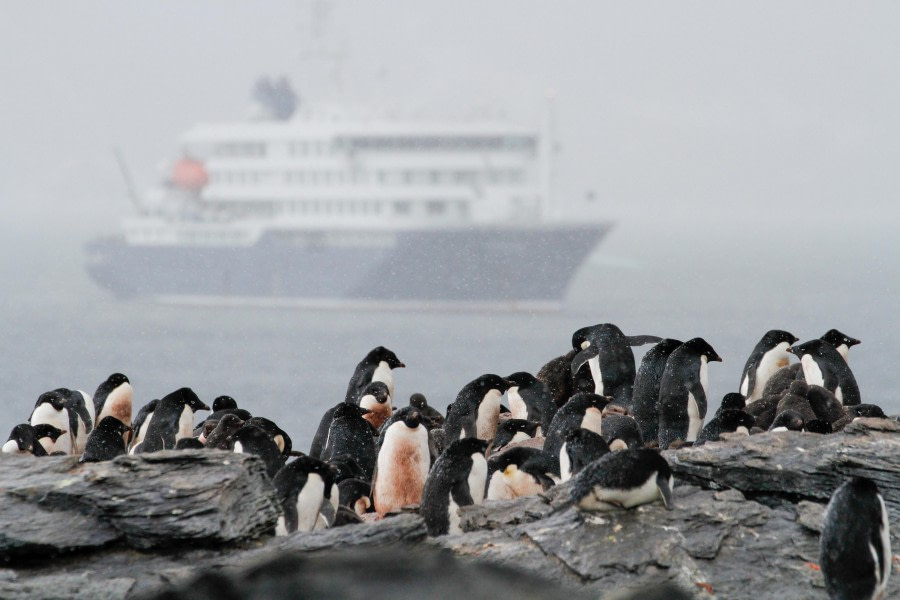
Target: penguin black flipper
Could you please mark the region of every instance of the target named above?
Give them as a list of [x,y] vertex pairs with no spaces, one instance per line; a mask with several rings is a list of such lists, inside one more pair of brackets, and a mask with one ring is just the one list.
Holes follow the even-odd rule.
[[343,402],[326,411],[322,417],[313,438],[308,455],[314,458],[320,459],[326,444],[328,435],[328,431],[335,411]]
[[451,488],[450,492],[452,500],[459,506],[468,506],[474,504],[469,487],[467,479],[461,479],[456,481]]

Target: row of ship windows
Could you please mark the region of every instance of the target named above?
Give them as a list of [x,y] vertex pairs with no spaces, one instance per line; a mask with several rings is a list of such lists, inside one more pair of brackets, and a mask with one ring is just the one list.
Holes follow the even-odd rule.
[[274,216],[286,214],[335,215],[388,215],[411,216],[415,215],[438,216],[450,214],[462,217],[468,215],[468,205],[465,201],[445,200],[431,200],[420,203],[414,203],[405,199],[387,202],[339,201],[311,201],[278,203],[250,204],[230,206],[222,212],[234,217],[263,216]]
[[243,184],[278,183],[278,177],[286,184],[336,185],[377,183],[381,184],[410,185],[475,185],[481,183],[490,185],[519,184],[524,183],[526,179],[524,171],[516,169],[494,169],[481,174],[470,171],[377,171],[372,178],[369,173],[340,171],[289,171],[281,174],[246,171],[221,171],[212,173],[211,182],[222,184]]
[[[537,146],[536,138],[526,136],[510,137],[435,137],[431,138],[415,137],[398,137],[354,138],[346,141],[318,140],[288,142],[286,146],[288,153],[293,156],[322,156],[350,150],[403,151],[419,152],[424,151],[469,151],[473,150],[486,151],[535,151]],[[219,157],[264,157],[267,153],[267,144],[260,142],[232,142],[214,145],[213,155]]]

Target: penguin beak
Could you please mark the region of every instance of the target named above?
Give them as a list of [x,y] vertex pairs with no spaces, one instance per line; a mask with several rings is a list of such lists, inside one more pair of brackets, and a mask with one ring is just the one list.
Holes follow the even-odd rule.
[[572,375],[577,374],[578,370],[589,360],[599,355],[599,349],[594,346],[588,346],[587,348],[576,354],[571,363],[571,369]]
[[796,354],[796,353],[793,348],[789,346],[785,351],[788,353],[792,354]]
[[659,474],[657,477],[657,487],[659,491],[666,509],[670,511],[674,509],[674,504],[671,489],[668,480],[663,475]]

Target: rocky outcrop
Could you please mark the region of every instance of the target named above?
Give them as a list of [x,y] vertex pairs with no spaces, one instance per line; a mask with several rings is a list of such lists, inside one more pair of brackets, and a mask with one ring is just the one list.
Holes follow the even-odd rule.
[[[449,590],[470,598],[615,598],[639,588],[638,597],[651,598],[646,586],[674,585],[695,599],[826,598],[818,564],[818,541],[826,500],[845,477],[861,473],[876,480],[892,510],[892,530],[897,530],[900,427],[895,422],[859,420],[841,434],[769,433],[665,452],[677,476],[672,512],[657,504],[605,514],[600,519],[581,514],[568,504],[569,483],[537,496],[464,508],[462,534],[427,539],[422,519],[409,513],[376,522],[281,538],[270,537],[275,511],[270,487],[256,457],[221,453],[165,453],[119,458],[112,462],[78,466],[70,459],[0,459],[0,539],[7,568],[0,569],[0,598],[155,598],[164,587],[168,598],[278,597],[278,590],[302,588],[317,597],[375,598],[397,596],[446,597]],[[892,576],[887,595],[900,597],[900,576]]]

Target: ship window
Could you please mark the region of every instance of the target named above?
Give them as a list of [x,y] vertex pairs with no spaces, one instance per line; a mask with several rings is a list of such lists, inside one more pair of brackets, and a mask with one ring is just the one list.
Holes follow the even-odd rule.
[[410,214],[411,210],[411,203],[408,201],[398,201],[394,203],[394,210],[395,214],[401,215],[405,215]]

